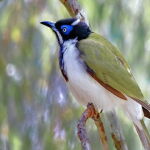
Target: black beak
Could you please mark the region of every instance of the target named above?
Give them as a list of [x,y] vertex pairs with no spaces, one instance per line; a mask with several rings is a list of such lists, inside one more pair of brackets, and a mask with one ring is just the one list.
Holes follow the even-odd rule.
[[51,28],[51,29],[55,30],[55,23],[48,21],[44,21],[40,22],[40,23],[46,26]]
[[60,45],[63,43],[63,40],[60,34],[59,33],[58,29],[56,28],[55,23],[48,21],[44,21],[40,22],[40,23],[52,29],[56,36]]

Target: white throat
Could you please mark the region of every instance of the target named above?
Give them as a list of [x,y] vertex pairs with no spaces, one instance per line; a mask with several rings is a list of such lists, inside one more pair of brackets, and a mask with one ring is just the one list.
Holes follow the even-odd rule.
[[65,47],[67,49],[72,49],[73,48],[74,49],[76,45],[77,41],[77,38],[73,39],[71,39],[66,41],[63,43],[63,47]]
[[76,69],[73,67],[77,66],[73,63],[77,62],[75,63],[79,63],[78,62],[79,51],[76,46],[77,40],[78,39],[71,39],[73,40],[69,40],[63,43],[62,53],[63,51],[64,55],[63,54],[64,67],[65,71],[67,74],[68,77],[72,71],[71,72],[72,68]]

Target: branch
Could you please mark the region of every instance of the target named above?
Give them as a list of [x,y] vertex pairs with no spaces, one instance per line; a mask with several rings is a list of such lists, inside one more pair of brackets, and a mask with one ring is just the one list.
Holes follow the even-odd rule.
[[110,112],[106,114],[108,119],[110,123],[111,131],[111,135],[114,142],[115,146],[117,150],[128,150],[128,149],[125,139],[123,135],[122,130],[117,117],[115,111],[111,112]]
[[85,150],[91,150],[90,143],[89,145],[89,140],[87,134],[85,126],[86,122],[91,116],[91,112],[90,108],[87,107],[87,108],[83,113],[79,121],[77,126],[78,132],[78,136],[81,142],[82,149]]
[[94,120],[95,124],[96,125],[99,132],[100,140],[100,141],[102,144],[103,149],[105,150],[109,150],[109,148],[107,138],[104,127],[103,123],[100,117],[100,115],[96,109],[95,109],[93,104],[92,103],[92,108],[94,112],[94,116],[93,114],[92,119]]
[[70,16],[78,18],[82,20],[88,24],[89,24],[86,14],[81,8],[78,2],[76,1],[78,0],[59,0],[65,7],[68,11],[70,15]]
[[99,132],[100,140],[100,141],[102,144],[103,149],[105,150],[109,150],[109,148],[107,138],[106,136],[104,127],[103,122],[102,122],[99,114],[96,110],[93,104],[89,104],[88,103],[87,108],[83,113],[78,123],[78,135],[81,142],[81,143],[83,150],[91,150],[90,143],[89,145],[89,140],[87,136],[86,127],[85,129],[86,121],[90,118],[92,118],[94,121],[96,125]]

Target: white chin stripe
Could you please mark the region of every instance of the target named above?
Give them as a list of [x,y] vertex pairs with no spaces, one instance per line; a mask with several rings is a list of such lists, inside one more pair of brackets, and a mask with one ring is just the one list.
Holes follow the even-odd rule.
[[71,25],[75,26],[76,25],[80,22],[80,19],[78,19],[71,24]]
[[61,34],[57,31],[55,31],[58,37],[60,44],[64,43],[63,42],[63,40]]

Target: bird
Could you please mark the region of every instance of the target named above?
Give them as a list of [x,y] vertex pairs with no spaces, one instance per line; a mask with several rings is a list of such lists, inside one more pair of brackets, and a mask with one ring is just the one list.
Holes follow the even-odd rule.
[[144,116],[150,119],[150,105],[146,102],[142,93],[132,73],[129,65],[123,56],[118,48],[101,35],[93,32],[87,23],[78,18],[69,18],[65,19],[59,20],[57,22],[43,21],[40,23],[52,29],[56,36],[58,42],[59,48],[59,64],[61,72],[65,80],[68,87],[77,101],[81,104],[86,106],[89,103],[93,103],[96,108],[105,112],[109,112],[119,107],[122,109],[135,126],[142,141],[143,137],[146,146],[147,144],[147,149],[150,149],[150,142],[144,126],[142,121]]

